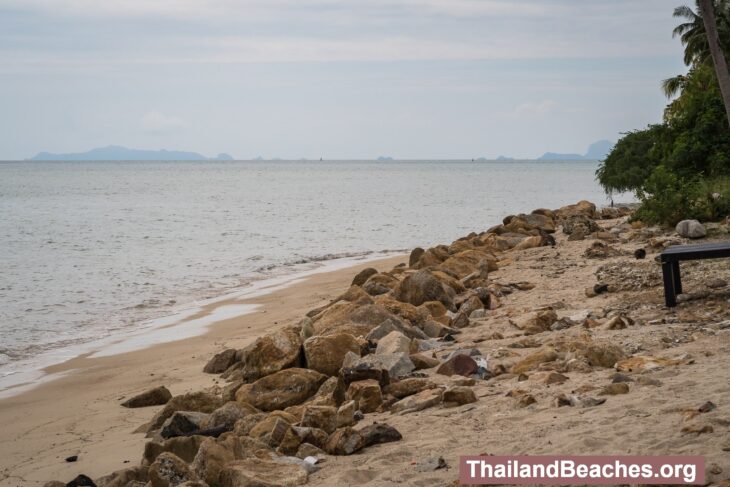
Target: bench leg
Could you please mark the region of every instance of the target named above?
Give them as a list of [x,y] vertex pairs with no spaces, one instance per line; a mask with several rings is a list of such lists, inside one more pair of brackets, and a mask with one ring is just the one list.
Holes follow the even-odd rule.
[[673,275],[673,263],[669,262],[663,262],[662,265],[663,282],[664,286],[665,302],[667,307],[672,307],[676,306],[676,300],[675,287]]
[[681,277],[680,272],[679,261],[674,261],[676,262],[672,262],[672,274],[674,286],[674,290],[675,296],[683,293],[682,288]]

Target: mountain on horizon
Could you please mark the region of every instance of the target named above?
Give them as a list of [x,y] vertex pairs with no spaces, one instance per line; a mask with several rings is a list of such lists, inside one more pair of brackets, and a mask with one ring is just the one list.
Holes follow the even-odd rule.
[[614,143],[608,140],[600,140],[591,144],[588,148],[585,154],[559,153],[547,152],[538,158],[538,160],[600,160],[604,159],[614,146]]
[[223,152],[212,158],[208,158],[199,153],[182,151],[154,150],[131,149],[124,147],[111,145],[106,147],[92,149],[86,152],[76,153],[58,153],[41,152],[28,160],[35,161],[204,161],[208,160],[223,161],[227,161],[234,160],[232,156]]

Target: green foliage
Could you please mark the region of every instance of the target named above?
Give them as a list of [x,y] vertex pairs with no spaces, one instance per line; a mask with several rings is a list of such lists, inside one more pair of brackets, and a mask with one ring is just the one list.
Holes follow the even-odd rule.
[[608,193],[617,192],[634,191],[641,187],[646,179],[659,162],[659,157],[657,144],[661,137],[661,133],[667,128],[663,125],[653,125],[644,130],[638,130],[627,133],[618,142],[599,167],[596,173],[598,181]]
[[698,178],[694,179],[683,178],[662,165],[656,167],[637,194],[642,203],[633,218],[650,223],[661,223],[673,225],[684,219],[695,219],[703,221],[719,219],[730,214],[730,178],[726,177],[711,179]]

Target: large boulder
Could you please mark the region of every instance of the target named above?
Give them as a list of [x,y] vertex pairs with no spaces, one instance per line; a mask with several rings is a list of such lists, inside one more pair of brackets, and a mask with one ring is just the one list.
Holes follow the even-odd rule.
[[258,440],[246,436],[226,435],[219,438],[206,438],[201,444],[198,452],[192,461],[191,466],[196,475],[212,486],[218,485],[219,475],[226,465],[234,461],[256,457],[257,452],[267,452],[270,448]]
[[403,334],[398,331],[393,331],[379,340],[375,354],[390,354],[403,353],[407,354],[410,353],[411,340]]
[[230,366],[234,364],[236,360],[237,352],[235,349],[227,349],[216,354],[205,366],[203,370],[204,373],[217,374],[225,372]]
[[562,220],[571,216],[580,215],[592,218],[596,215],[596,205],[586,200],[583,200],[575,204],[565,206],[553,211],[557,220]]
[[419,325],[429,318],[429,314],[427,310],[413,305],[409,303],[396,300],[389,295],[382,295],[375,298],[375,302],[389,312],[394,314],[409,323],[415,325]]
[[695,220],[682,220],[676,225],[675,230],[681,237],[694,239],[703,238],[705,237],[707,233],[705,228],[699,221]]
[[548,233],[553,233],[555,230],[555,223],[552,218],[538,214],[529,214],[531,215],[521,214],[516,216],[512,216],[508,222],[503,225],[503,233],[521,233],[531,235],[538,235],[541,230]]
[[174,487],[188,481],[195,481],[200,480],[187,463],[172,453],[164,452],[158,456],[154,463],[150,467],[148,473],[151,487]]
[[255,407],[245,403],[239,403],[234,401],[230,401],[225,404],[211,413],[202,425],[203,429],[219,428],[223,428],[227,430],[232,430],[236,422],[251,414],[255,414],[259,412]]
[[408,396],[393,404],[390,410],[392,414],[399,413],[404,414],[418,411],[435,406],[441,403],[443,395],[443,389],[426,389],[416,394]]
[[174,437],[161,442],[155,441],[150,441],[145,444],[143,456],[143,465],[151,465],[161,453],[166,452],[172,453],[186,462],[191,462],[195,457],[202,443],[206,437],[196,435],[188,436]]
[[463,278],[478,270],[482,261],[487,261],[487,271],[492,272],[498,270],[497,260],[492,254],[483,250],[467,250],[454,255],[450,257],[438,266],[438,269],[459,279]]
[[558,359],[558,353],[552,346],[544,346],[536,351],[526,356],[513,365],[510,371],[515,374],[520,374],[532,370],[540,365],[540,364],[554,361]]
[[300,328],[295,326],[289,326],[259,338],[255,342],[243,349],[240,353],[243,366],[243,376],[245,380],[250,382],[290,367],[296,367],[300,365],[300,353],[301,347]]
[[[147,483],[148,479],[148,467],[144,466],[137,466],[115,471],[111,474],[107,475],[96,480],[95,482],[98,486],[105,487],[126,487],[129,485],[134,485],[134,481],[143,485]],[[64,487],[67,485],[62,483],[61,485]]]
[[388,293],[397,285],[398,279],[390,274],[384,273],[377,273],[368,278],[366,282],[362,285],[362,289],[371,296],[376,296]]
[[381,404],[383,399],[379,382],[372,379],[352,382],[347,391],[346,399],[355,401],[359,410],[365,413],[375,412]]
[[436,247],[430,248],[424,252],[420,253],[417,260],[409,265],[412,269],[422,269],[437,266],[449,257],[449,250],[447,246],[441,245]]
[[350,351],[360,356],[360,343],[355,337],[349,334],[340,333],[335,335],[323,336],[314,336],[308,339],[304,343],[304,350],[307,367],[320,373],[330,376],[334,376],[338,374],[345,356]]
[[446,308],[454,310],[453,300],[454,296],[454,291],[446,287],[427,270],[420,270],[405,277],[395,289],[394,297],[398,300],[404,302],[417,306],[429,301],[440,301]]
[[349,333],[356,337],[366,335],[373,329],[388,319],[400,319],[382,307],[376,304],[366,305],[360,305],[348,302],[340,302],[334,304],[320,315],[316,317],[312,325],[314,331],[314,335],[332,335],[340,333]]
[[173,397],[164,408],[155,415],[148,425],[148,431],[153,431],[162,427],[163,423],[177,411],[186,411],[206,413],[211,413],[215,410],[223,405],[225,401],[220,397],[204,392],[193,392]]
[[353,280],[352,283],[353,286],[361,286],[372,276],[378,273],[377,269],[371,268],[365,268],[356,275]]
[[165,439],[190,434],[198,431],[202,429],[209,416],[205,413],[186,411],[177,411],[163,423],[160,434]]
[[264,377],[251,384],[245,384],[236,393],[237,402],[247,403],[263,411],[282,410],[290,406],[300,404],[314,395],[328,377],[314,370],[295,368],[289,368]]
[[134,396],[120,404],[124,407],[131,408],[136,408],[160,405],[166,404],[173,396],[165,386],[159,386]]
[[562,232],[567,235],[579,234],[584,236],[601,230],[601,227],[590,217],[580,214],[567,217],[563,220]]
[[362,378],[373,378],[378,377],[381,382],[388,383],[390,378],[398,378],[407,375],[415,369],[415,367],[408,354],[402,353],[395,354],[370,354],[360,358],[354,356],[348,355],[343,362],[343,366],[341,370],[341,375],[347,384],[353,381]]

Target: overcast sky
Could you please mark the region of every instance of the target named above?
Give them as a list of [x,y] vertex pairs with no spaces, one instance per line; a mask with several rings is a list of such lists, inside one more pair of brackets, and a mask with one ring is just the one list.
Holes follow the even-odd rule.
[[225,151],[239,158],[373,158],[383,155],[404,158],[536,157],[546,151],[584,153],[588,144],[602,138],[616,140],[621,132],[658,121],[665,103],[659,80],[685,71],[679,41],[671,38],[673,1],[661,0],[0,0],[0,159],[24,159],[40,151],[77,152],[112,144],[137,148],[190,150],[212,155]]

